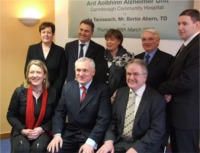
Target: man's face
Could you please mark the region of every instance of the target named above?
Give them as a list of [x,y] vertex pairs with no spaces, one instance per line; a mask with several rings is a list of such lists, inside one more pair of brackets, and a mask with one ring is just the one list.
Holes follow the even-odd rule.
[[199,21],[193,22],[190,16],[179,16],[178,23],[178,31],[181,38],[185,41],[189,39],[194,33],[198,32],[200,27],[200,23]]
[[145,32],[144,32],[141,39],[142,39],[142,43],[144,50],[148,52],[149,53],[156,49],[158,49],[156,48],[160,45],[159,44],[160,39],[155,37],[153,34],[153,33],[147,31]]
[[91,67],[90,62],[86,61],[82,61],[84,62],[80,62],[76,64],[76,69],[75,67],[76,73],[76,79],[81,85],[85,85],[92,80],[95,73],[95,70]]
[[83,43],[88,42],[91,38],[93,34],[92,27],[86,24],[82,23],[82,25],[81,23],[79,27],[78,34],[79,40]]
[[147,74],[145,73],[140,65],[136,63],[133,63],[129,65],[128,66],[126,69],[126,80],[127,84],[129,87],[130,88],[135,91],[136,90],[137,90],[142,86],[145,84],[147,78]]

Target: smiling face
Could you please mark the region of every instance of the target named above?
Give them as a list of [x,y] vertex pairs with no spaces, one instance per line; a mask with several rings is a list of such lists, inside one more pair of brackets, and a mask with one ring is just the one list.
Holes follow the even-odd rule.
[[126,69],[126,80],[127,84],[129,87],[130,88],[135,91],[136,90],[137,90],[142,86],[145,84],[147,78],[147,74],[142,68],[142,66],[137,63],[132,63],[128,65]]
[[28,79],[30,83],[31,86],[35,88],[41,88],[43,85],[43,80],[46,79],[46,74],[44,74],[44,72],[39,66],[32,64],[29,69],[28,74]]
[[179,16],[178,23],[178,31],[181,38],[185,41],[189,39],[192,35],[199,31],[200,27],[200,22],[198,21],[192,21],[191,17],[190,16],[182,15],[184,16]]
[[88,42],[91,38],[93,34],[92,27],[91,26],[87,24],[81,23],[79,27],[78,34],[79,40],[83,43]]
[[106,47],[110,52],[118,50],[118,47],[121,42],[120,40],[113,36],[109,37],[108,37],[105,39],[106,43]]
[[85,85],[92,80],[94,75],[95,75],[95,69],[88,60],[84,61],[80,61],[75,64],[76,78],[76,79],[81,85]]
[[159,45],[160,39],[154,35],[152,32],[146,31],[142,34],[142,45],[145,51],[147,51],[149,53],[155,50]]
[[41,30],[40,34],[41,38],[41,41],[44,43],[51,43],[53,40],[53,35],[54,37],[51,27],[46,27],[45,29]]

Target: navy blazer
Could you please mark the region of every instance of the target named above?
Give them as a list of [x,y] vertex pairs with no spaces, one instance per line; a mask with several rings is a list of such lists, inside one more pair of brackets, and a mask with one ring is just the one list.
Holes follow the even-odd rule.
[[[67,42],[65,46],[65,50],[67,65],[67,81],[70,81],[75,80],[75,63],[78,58],[78,47],[79,43],[78,40],[73,41],[68,43]],[[104,49],[105,51],[104,47],[98,44],[91,40],[90,41],[90,42],[85,56],[94,60],[95,64],[96,62],[97,57],[98,59],[98,54],[102,54],[100,53],[101,51],[103,55]]]
[[53,43],[52,44],[48,55],[46,59],[45,59],[42,48],[42,44],[41,43],[37,43],[39,44],[36,44],[29,46],[27,55],[24,69],[24,73],[26,73],[26,68],[28,64],[31,60],[40,60],[44,62],[45,63],[48,70],[49,77],[48,77],[50,84],[50,86],[54,87],[60,94],[65,80],[67,71],[66,70],[66,62],[64,50],[63,48]]
[[[93,139],[98,145],[102,142],[106,130],[110,121],[111,115],[111,104],[107,86],[103,84],[98,83],[94,81],[90,85],[85,98],[80,106],[80,92],[79,83],[76,81],[70,81],[64,85],[61,98],[60,100],[53,119],[53,134],[61,133],[64,140],[67,137],[72,137],[78,133],[81,133],[87,137]],[[68,116],[68,122],[65,124],[66,116]]]
[[[158,49],[150,62],[147,67],[148,69],[148,73],[147,82],[145,83],[151,87],[157,90],[158,90],[159,85],[163,82],[166,81],[167,77],[167,72],[169,67],[171,63],[174,58],[173,56]],[[135,58],[138,58],[143,60],[145,55],[145,52],[144,52],[135,56]]]
[[[132,136],[133,142],[131,146],[132,147],[138,152],[149,153],[155,153],[159,152],[165,130],[165,110],[166,103],[163,97],[157,91],[150,87],[146,86],[146,88],[141,99],[141,101],[138,108],[133,125],[133,132]],[[123,131],[126,108],[129,96],[129,92],[130,88],[128,87],[125,87],[118,89],[115,99],[113,109],[112,117],[111,122],[109,128],[106,133],[105,140],[112,140],[115,142],[119,141]],[[126,145],[124,145],[127,151],[130,147],[129,143],[126,147]]]
[[179,55],[172,63],[169,69],[168,74],[168,80],[162,84],[161,85],[159,89],[161,93],[166,94],[171,94],[172,96],[172,101],[170,102],[171,106],[171,119],[172,126],[176,127],[177,128],[189,130],[190,129],[199,129],[199,48],[200,50],[199,45],[200,34],[198,34],[184,49]]

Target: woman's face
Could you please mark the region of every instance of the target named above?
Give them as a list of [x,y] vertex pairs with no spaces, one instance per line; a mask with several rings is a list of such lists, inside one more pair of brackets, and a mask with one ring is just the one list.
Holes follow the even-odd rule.
[[45,29],[41,30],[40,34],[41,38],[41,41],[45,43],[49,43],[53,41],[53,36],[55,35],[53,35],[51,27],[46,27]]
[[43,83],[43,80],[46,79],[46,74],[44,74],[44,71],[38,66],[33,64],[33,65],[30,66],[28,76],[29,81],[32,86],[37,87],[41,87]]
[[116,38],[113,36],[109,37],[108,37],[105,39],[106,43],[106,47],[108,50],[112,52],[113,51],[119,50],[118,49],[118,45],[120,44],[120,40]]

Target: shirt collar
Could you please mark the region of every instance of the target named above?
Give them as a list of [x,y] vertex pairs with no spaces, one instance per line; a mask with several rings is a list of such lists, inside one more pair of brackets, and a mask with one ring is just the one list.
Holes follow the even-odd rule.
[[[92,82],[92,80],[90,81],[85,85],[83,86],[87,89],[87,91]],[[80,89],[83,85],[79,83],[79,87]]]
[[200,32],[196,32],[196,33],[192,35],[189,39],[184,42],[185,47],[186,46],[191,42],[193,38],[199,34]]
[[154,50],[150,53],[147,53],[145,50],[145,56],[148,54],[149,54],[149,55],[151,59],[155,54],[157,50],[156,48],[155,50]]
[[[135,94],[140,97],[142,97],[143,94],[145,90],[146,86],[146,84],[145,84],[143,85],[139,88],[139,89],[135,91]],[[133,89],[130,89],[130,93],[132,90]]]
[[85,44],[85,46],[89,46],[89,43],[90,41],[83,43],[79,40],[79,47],[81,43],[82,44]]

